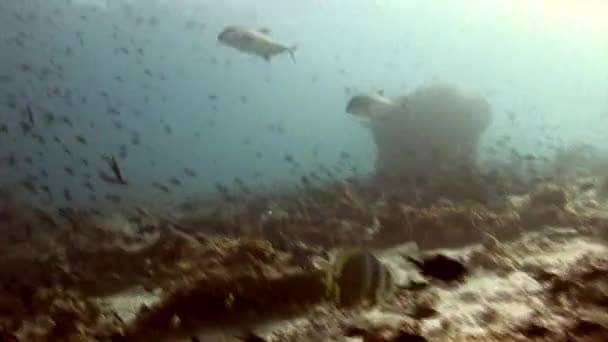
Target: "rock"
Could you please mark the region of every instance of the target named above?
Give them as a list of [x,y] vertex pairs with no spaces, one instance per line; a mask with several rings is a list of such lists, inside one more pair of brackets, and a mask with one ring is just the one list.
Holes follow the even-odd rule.
[[455,85],[441,84],[435,84],[418,89],[410,94],[395,100],[397,104],[390,114],[371,125],[372,132],[377,151],[375,168],[377,177],[394,176],[404,179],[426,175],[442,168],[469,163],[476,161],[480,137],[492,121],[491,109],[487,101],[479,95],[465,93]]
[[562,210],[564,209],[566,204],[568,201],[567,195],[564,189],[556,185],[550,184],[541,186],[533,191],[530,196],[529,207],[534,207],[539,208],[543,207],[554,206]]

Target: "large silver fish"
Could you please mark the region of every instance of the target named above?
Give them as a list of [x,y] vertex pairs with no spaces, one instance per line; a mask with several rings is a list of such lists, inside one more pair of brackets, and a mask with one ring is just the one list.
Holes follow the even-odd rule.
[[289,53],[292,59],[295,63],[295,55],[296,45],[289,46],[279,43],[270,37],[270,32],[266,29],[255,30],[246,28],[239,26],[228,26],[218,35],[217,39],[220,43],[238,50],[245,53],[261,57],[269,62],[272,57],[285,53]]

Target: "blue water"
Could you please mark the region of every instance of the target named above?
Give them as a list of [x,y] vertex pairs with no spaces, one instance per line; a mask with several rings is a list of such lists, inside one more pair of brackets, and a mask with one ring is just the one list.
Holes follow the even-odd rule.
[[[104,194],[115,194],[131,200],[173,204],[186,197],[215,192],[216,181],[232,187],[236,176],[256,189],[290,186],[321,164],[331,168],[339,164],[344,151],[351,156],[337,173],[342,177],[350,176],[354,167],[361,176],[372,171],[375,149],[368,129],[343,111],[351,93],[382,91],[394,97],[435,81],[453,82],[485,95],[494,110],[494,121],[482,140],[488,146],[501,136],[511,135],[511,147],[525,152],[552,153],[537,142],[546,138],[545,127],[553,127],[552,139],[563,145],[584,142],[606,148],[608,115],[608,35],[576,24],[529,15],[523,10],[508,12],[487,1],[428,1],[400,0],[298,1],[270,0],[130,1],[0,0],[0,121],[9,127],[9,135],[0,133],[0,177],[6,185],[30,176],[38,177],[34,184],[48,184],[54,195],[53,205],[91,205],[91,195],[97,196],[97,206],[113,205]],[[275,57],[271,63],[219,45],[215,38],[224,26],[236,24],[254,28],[270,28],[273,37],[287,45],[298,45],[295,64],[288,55]],[[127,155],[117,161],[131,186],[107,185],[98,178],[98,168],[110,173],[102,154],[120,155],[121,144],[126,146]],[[25,107],[30,105],[35,121],[30,134],[21,134],[18,122]],[[168,194],[153,187],[152,182],[167,183],[173,176],[183,183]],[[43,124],[44,112],[71,119],[73,128],[61,123]],[[47,140],[46,144],[38,144],[30,135],[37,132]],[[77,144],[74,134],[86,137],[88,145]],[[88,172],[93,192],[82,186]],[[183,168],[195,169],[197,178],[186,176]],[[11,154],[19,161],[11,168],[6,161]],[[73,202],[65,202],[64,189],[69,189]],[[130,142],[134,134],[141,140],[138,146]],[[44,203],[45,193],[31,196]],[[298,166],[284,160],[291,155]],[[65,171],[66,166],[75,170],[73,176]],[[89,169],[82,164],[82,157],[90,163]],[[53,142],[52,136],[60,137],[62,143]],[[46,170],[49,178],[42,177],[40,169]],[[31,156],[32,166],[22,160]]]

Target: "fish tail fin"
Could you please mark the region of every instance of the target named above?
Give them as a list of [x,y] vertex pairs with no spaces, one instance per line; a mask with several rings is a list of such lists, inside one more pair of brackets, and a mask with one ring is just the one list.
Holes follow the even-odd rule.
[[287,50],[291,57],[294,63],[296,62],[295,53],[298,47],[297,45],[290,46]]

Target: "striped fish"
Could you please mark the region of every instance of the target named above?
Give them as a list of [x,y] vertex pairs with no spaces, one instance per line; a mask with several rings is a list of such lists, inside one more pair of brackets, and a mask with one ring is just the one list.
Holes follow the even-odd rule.
[[395,288],[394,278],[387,266],[380,261],[375,255],[368,251],[357,249],[352,249],[339,252],[330,268],[327,270],[325,282],[326,292],[326,298],[337,306],[345,308],[352,307],[360,304],[373,306],[378,304],[389,295],[392,293]]

